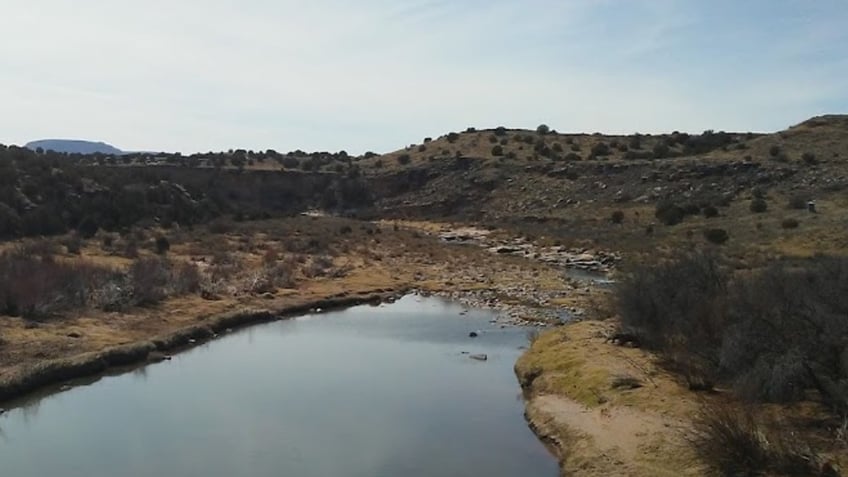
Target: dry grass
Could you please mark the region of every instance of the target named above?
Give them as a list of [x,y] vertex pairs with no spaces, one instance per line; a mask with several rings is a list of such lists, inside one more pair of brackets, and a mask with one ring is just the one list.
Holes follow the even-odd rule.
[[801,475],[839,475],[836,467],[814,451],[804,442],[803,437],[778,426],[774,423],[767,425],[759,418],[756,409],[739,407],[731,403],[724,402],[703,406],[694,421],[694,431],[691,436],[693,445],[702,461],[708,464],[712,474],[721,476],[730,475],[782,475],[786,476]]

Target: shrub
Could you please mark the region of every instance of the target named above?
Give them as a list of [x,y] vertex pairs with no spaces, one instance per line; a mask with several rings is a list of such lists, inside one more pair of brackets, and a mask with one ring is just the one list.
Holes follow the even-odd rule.
[[730,238],[726,230],[719,228],[714,228],[712,229],[708,229],[704,231],[704,236],[706,240],[714,244],[720,245],[725,243]]
[[751,201],[749,207],[750,211],[754,213],[762,213],[766,212],[768,208],[768,204],[764,199],[760,198],[756,198]]
[[507,133],[506,127],[500,126],[496,128],[495,127],[494,134],[497,136],[505,136]]
[[406,165],[410,163],[412,157],[408,154],[401,154],[396,159],[398,163],[402,165]]
[[663,142],[658,142],[654,147],[652,151],[655,158],[664,158],[669,155],[670,149],[667,143]]
[[779,156],[781,152],[781,148],[777,145],[774,145],[769,148],[769,155],[774,158]]
[[624,218],[624,212],[620,210],[615,210],[611,215],[610,219],[612,223],[616,224],[620,224],[623,222]]
[[815,154],[810,152],[804,152],[801,157],[803,162],[809,165],[814,165],[818,162],[817,161]]
[[544,124],[540,124],[536,129],[537,134],[542,135],[546,135],[550,133],[550,127]]
[[798,195],[793,195],[789,200],[787,206],[790,209],[802,210],[807,208],[807,200],[804,196]]
[[828,475],[821,472],[824,461],[795,435],[791,435],[766,426],[759,422],[754,411],[750,409],[737,408],[730,404],[704,406],[695,418],[692,439],[693,446],[702,461],[720,475],[748,476],[759,475]]
[[167,295],[166,290],[170,277],[169,263],[166,259],[155,257],[148,257],[135,260],[129,270],[130,285],[134,302],[140,306],[146,306],[156,304],[164,300]]
[[87,239],[92,238],[96,234],[99,229],[99,226],[96,220],[91,216],[87,216],[81,221],[77,227],[77,231],[83,238]]
[[638,266],[629,271],[619,285],[616,298],[618,311],[623,325],[640,335],[640,342],[651,348],[663,349],[665,345],[675,342],[678,338],[686,340],[690,336],[715,345],[719,340],[711,334],[708,324],[709,303],[714,295],[726,291],[728,278],[712,255],[688,255],[673,262]]
[[111,234],[104,234],[101,238],[101,248],[104,250],[110,250],[114,244],[115,238],[115,236]]
[[594,145],[591,149],[590,156],[595,157],[606,156],[610,154],[610,149],[608,145],[603,142],[599,142]]
[[808,390],[815,389],[825,402],[836,412],[848,412],[848,367],[844,366],[844,337],[848,335],[848,296],[843,292],[848,286],[848,258],[822,257],[790,264],[778,262],[759,272],[731,276],[713,255],[689,255],[673,262],[638,266],[622,276],[616,291],[616,305],[624,330],[638,337],[643,345],[661,352],[671,365],[687,375],[691,384],[693,375],[708,383],[718,378],[731,385],[747,399],[782,402],[802,399]]
[[501,156],[504,154],[503,150],[503,146],[497,145],[492,148],[491,153],[494,156]]
[[15,210],[4,203],[0,202],[0,238],[9,238],[17,236],[21,230],[21,218]]
[[458,140],[460,136],[459,134],[455,132],[452,132],[447,135],[447,139],[449,143],[453,143],[457,141]]
[[781,227],[785,229],[793,229],[798,228],[800,224],[798,220],[791,218],[786,218],[788,219],[784,219],[781,223]]
[[708,206],[703,209],[703,214],[705,218],[714,218],[718,216],[719,212],[717,208],[713,206]]
[[201,281],[201,275],[199,269],[195,263],[180,262],[172,265],[171,276],[171,292],[176,295],[191,294],[196,293],[200,291]]
[[127,242],[125,246],[123,255],[124,257],[133,259],[138,257],[138,242],[134,238],[130,238]]
[[655,211],[655,217],[667,226],[672,226],[681,223],[685,216],[685,211],[680,207],[669,201],[662,201],[657,204]]
[[75,234],[72,234],[63,241],[64,245],[68,254],[77,255],[81,253],[83,242],[79,235]]
[[328,275],[333,267],[333,262],[329,257],[321,256],[313,257],[308,266],[303,271],[304,275],[309,278],[322,277]]
[[110,270],[87,263],[71,263],[42,258],[21,253],[18,249],[0,254],[0,314],[19,315],[29,318],[47,317],[54,314],[86,305],[92,292],[110,281],[114,275]]
[[61,249],[58,243],[52,240],[46,239],[34,239],[25,242],[14,249],[15,253],[20,255],[34,257],[38,257],[44,260],[52,260],[53,256],[61,252]]
[[163,236],[158,236],[155,241],[155,250],[157,254],[161,255],[165,255],[170,249],[170,243],[168,239]]

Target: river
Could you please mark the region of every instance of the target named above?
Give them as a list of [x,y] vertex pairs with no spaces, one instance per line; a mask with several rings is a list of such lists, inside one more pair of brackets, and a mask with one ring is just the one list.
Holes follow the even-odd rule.
[[[259,325],[240,330],[156,364],[76,385],[61,392],[32,397],[15,404],[0,419],[0,475],[12,477],[255,476],[333,477],[430,476],[557,476],[556,461],[532,433],[523,418],[523,403],[512,367],[527,339],[523,328],[501,329],[490,321],[493,315],[436,299],[408,296],[392,304],[364,306]],[[488,361],[475,361],[462,352],[487,354]],[[471,339],[468,332],[478,330],[480,337]]]

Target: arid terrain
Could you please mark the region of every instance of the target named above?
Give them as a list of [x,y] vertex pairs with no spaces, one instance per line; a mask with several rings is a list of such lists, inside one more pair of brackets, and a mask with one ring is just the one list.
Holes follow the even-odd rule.
[[[529,424],[560,458],[564,475],[699,475],[730,472],[701,449],[709,447],[702,415],[712,409],[756,409],[759,418],[792,434],[800,450],[787,448],[756,426],[748,434],[763,437],[752,445],[750,472],[791,476],[794,468],[834,476],[848,464],[845,408],[826,385],[795,384],[792,394],[744,400],[736,390],[742,379],[718,365],[708,384],[693,385],[693,374],[674,353],[696,339],[684,333],[653,335],[632,324],[618,291],[601,282],[608,278],[631,287],[640,270],[700,252],[716,256],[732,287],[779,261],[804,270],[808,259],[842,260],[848,249],[848,116],[823,116],[771,134],[723,133],[613,136],[502,129],[450,133],[388,154],[232,152],[191,156],[151,154],[71,156],[9,147],[0,151],[0,397],[5,399],[114,366],[159,359],[242,325],[308,310],[388,298],[412,291],[441,294],[470,305],[499,309],[503,326],[526,321],[545,327],[515,368],[526,397]],[[816,331],[839,339],[826,345],[844,350],[848,335],[836,326]],[[845,368],[829,374],[834,387],[845,386]],[[723,340],[710,330],[710,347]]]

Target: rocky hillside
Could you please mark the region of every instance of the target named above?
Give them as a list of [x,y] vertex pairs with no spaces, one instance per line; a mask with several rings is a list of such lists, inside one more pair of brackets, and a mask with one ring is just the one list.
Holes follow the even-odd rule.
[[[498,129],[451,133],[384,155],[316,152],[234,151],[183,156],[178,154],[77,155],[38,153],[15,147],[0,148],[0,236],[60,233],[77,226],[87,215],[106,228],[126,227],[139,220],[157,220],[163,223],[198,223],[223,215],[246,218],[296,213],[313,208],[360,217],[456,220],[516,229],[526,235],[540,235],[571,245],[602,240],[609,247],[644,248],[646,235],[682,244],[720,227],[730,233],[731,242],[754,242],[768,231],[785,234],[788,249],[816,249],[808,234],[813,224],[832,236],[842,211],[848,207],[843,194],[848,186],[848,116],[817,117],[775,134],[708,132],[696,135],[684,134],[609,136],[598,134],[561,134],[542,126],[537,131]],[[820,214],[803,216],[808,201],[817,201]],[[802,233],[781,225],[787,220],[800,222]]]
[[782,132],[771,134],[708,132],[698,135],[685,134],[616,136],[590,135],[570,135],[505,129],[454,133],[388,154],[362,161],[363,167],[377,181],[395,182],[394,194],[382,193],[382,206],[398,213],[454,213],[497,219],[512,216],[556,217],[570,214],[569,209],[582,204],[647,204],[666,199],[716,206],[725,205],[754,188],[773,189],[784,194],[795,192],[810,195],[810,199],[845,188],[847,179],[844,157],[848,157],[848,116],[824,116],[807,121]]

